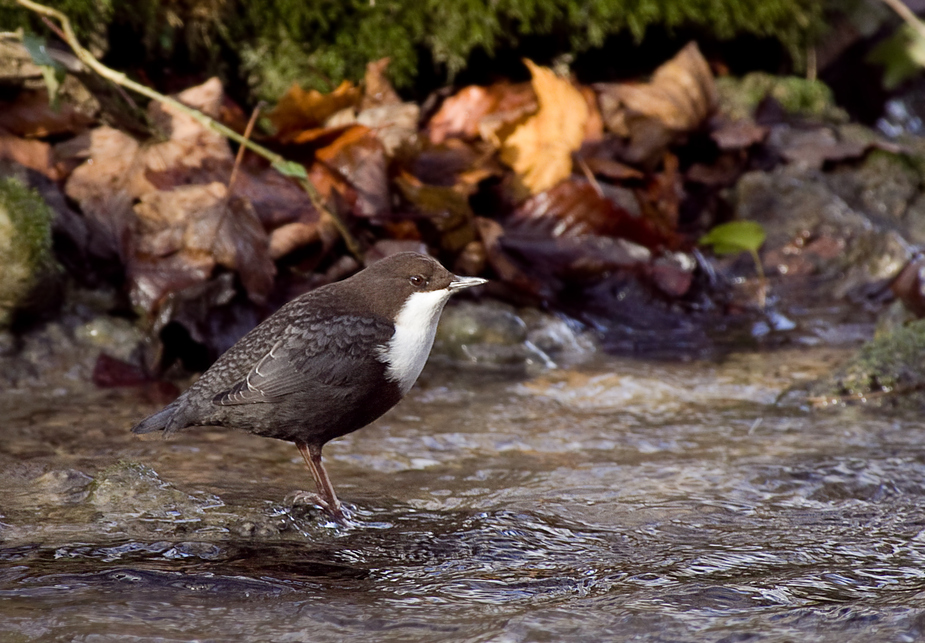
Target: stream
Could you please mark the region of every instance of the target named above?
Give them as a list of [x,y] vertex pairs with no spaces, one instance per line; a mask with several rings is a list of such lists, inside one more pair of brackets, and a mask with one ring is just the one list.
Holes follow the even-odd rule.
[[916,641],[925,638],[925,429],[922,418],[856,406],[812,409],[781,394],[794,384],[816,378],[850,353],[846,349],[802,347],[673,364],[603,356],[579,367],[554,369],[529,377],[431,365],[406,399],[372,426],[326,445],[324,456],[335,486],[352,517],[340,526],[313,508],[291,504],[286,496],[313,485],[294,445],[239,433],[194,429],[169,438],[132,436],[128,427],[163,404],[141,389],[86,391],[16,389],[0,393],[4,441],[0,442],[0,641],[609,641]]

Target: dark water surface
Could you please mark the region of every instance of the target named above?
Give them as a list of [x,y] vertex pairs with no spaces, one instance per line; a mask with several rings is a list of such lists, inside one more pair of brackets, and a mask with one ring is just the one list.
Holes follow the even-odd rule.
[[287,494],[312,485],[293,445],[245,435],[212,431],[186,432],[169,441],[132,437],[127,427],[156,407],[136,390],[91,393],[7,391],[0,395],[0,641],[703,641],[913,641],[925,639],[925,426],[919,418],[856,408],[812,410],[774,402],[788,385],[817,375],[838,354],[817,349],[733,357],[724,363],[648,364],[616,359],[526,380],[431,369],[405,402],[371,427],[328,445],[324,452],[339,495],[354,509],[349,525],[335,526],[314,510],[285,502]]

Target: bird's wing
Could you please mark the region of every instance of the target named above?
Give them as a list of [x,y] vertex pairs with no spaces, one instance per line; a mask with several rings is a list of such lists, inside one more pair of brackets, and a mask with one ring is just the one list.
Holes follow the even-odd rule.
[[325,387],[339,387],[357,379],[363,371],[378,363],[370,359],[376,346],[387,342],[393,331],[391,324],[383,320],[357,316],[338,316],[323,321],[319,320],[300,326],[288,326],[275,344],[250,370],[245,377],[214,397],[213,403],[219,405],[232,405],[276,402],[294,393]]

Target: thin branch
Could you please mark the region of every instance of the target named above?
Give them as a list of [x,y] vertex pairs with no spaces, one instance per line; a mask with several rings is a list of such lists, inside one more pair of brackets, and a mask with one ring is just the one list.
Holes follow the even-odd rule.
[[910,26],[917,31],[920,37],[925,39],[925,23],[900,0],[881,0],[892,9]]
[[[246,148],[243,145],[239,147],[228,183],[228,194],[230,195],[233,188],[238,171],[243,159]],[[249,140],[255,124],[264,102],[260,102],[254,109],[246,127],[243,135],[245,139]]]
[[101,76],[119,85],[132,90],[148,98],[170,106],[188,115],[204,126],[217,132],[243,146],[269,161],[276,169],[285,175],[295,177],[309,197],[313,205],[322,216],[329,216],[351,252],[361,263],[363,254],[359,244],[350,232],[345,223],[339,216],[325,207],[322,197],[308,179],[304,167],[288,160],[281,156],[243,136],[199,111],[187,106],[173,98],[166,96],[127,77],[124,73],[118,72],[100,63],[89,51],[82,47],[74,32],[69,18],[60,11],[29,0],[15,0],[18,4],[42,16],[56,20],[59,24],[65,41],[84,64]]

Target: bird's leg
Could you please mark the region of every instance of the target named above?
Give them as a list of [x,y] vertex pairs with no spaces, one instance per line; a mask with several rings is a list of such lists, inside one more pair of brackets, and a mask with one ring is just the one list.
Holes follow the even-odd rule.
[[295,443],[311,473],[317,487],[318,493],[315,499],[321,507],[337,519],[343,519],[343,514],[340,503],[337,498],[332,484],[322,463],[322,446],[308,444],[303,442]]

